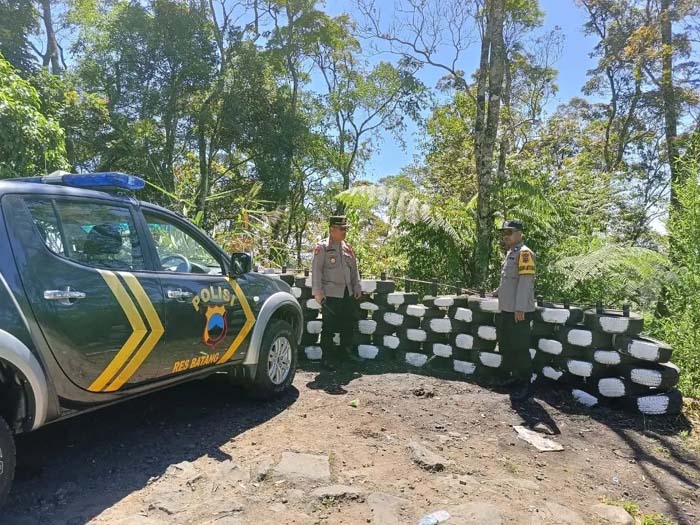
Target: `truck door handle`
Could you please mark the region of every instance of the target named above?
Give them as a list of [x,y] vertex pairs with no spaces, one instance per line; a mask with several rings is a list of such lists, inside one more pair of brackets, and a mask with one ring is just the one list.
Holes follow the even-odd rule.
[[192,298],[194,294],[192,292],[184,291],[180,289],[171,289],[167,291],[167,296],[169,299],[182,300]]
[[71,290],[69,285],[65,290],[44,290],[44,298],[47,300],[56,300],[59,304],[68,306],[73,304],[72,300],[73,301],[86,298],[86,294],[82,292]]

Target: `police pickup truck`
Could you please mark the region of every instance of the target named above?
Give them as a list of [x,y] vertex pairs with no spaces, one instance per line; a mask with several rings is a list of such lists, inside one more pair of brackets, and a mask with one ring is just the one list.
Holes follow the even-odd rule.
[[295,375],[297,346],[302,334],[302,312],[288,285],[281,280],[250,272],[252,261],[247,253],[229,255],[201,230],[175,213],[132,197],[133,191],[145,187],[143,179],[119,173],[70,174],[58,173],[46,176],[0,181],[0,503],[7,496],[14,476],[15,459],[14,436],[93,409],[215,373],[226,373],[235,384],[245,383],[257,397],[274,397],[289,387]]

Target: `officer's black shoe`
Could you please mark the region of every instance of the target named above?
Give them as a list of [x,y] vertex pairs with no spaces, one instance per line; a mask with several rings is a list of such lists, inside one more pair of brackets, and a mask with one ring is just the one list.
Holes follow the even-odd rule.
[[512,401],[521,402],[527,401],[532,395],[532,390],[531,385],[529,381],[518,381],[510,393],[510,397]]

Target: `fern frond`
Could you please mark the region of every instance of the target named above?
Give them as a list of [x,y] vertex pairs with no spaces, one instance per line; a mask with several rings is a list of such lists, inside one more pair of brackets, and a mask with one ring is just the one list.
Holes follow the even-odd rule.
[[670,262],[666,256],[658,252],[640,247],[633,247],[614,244],[607,244],[586,254],[566,257],[554,262],[554,268],[566,276],[565,288],[570,289],[580,283],[591,279],[603,277],[622,280],[625,284],[633,289],[643,288],[651,278],[657,280],[662,276],[670,271]]

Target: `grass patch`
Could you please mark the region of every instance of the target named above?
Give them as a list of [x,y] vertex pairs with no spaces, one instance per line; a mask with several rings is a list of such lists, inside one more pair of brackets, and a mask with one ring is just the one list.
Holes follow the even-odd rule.
[[674,525],[672,520],[664,516],[657,513],[648,513],[640,516],[640,521],[641,525]]
[[601,501],[605,504],[622,507],[627,512],[634,517],[640,515],[640,510],[639,506],[635,501],[629,500],[617,500],[605,498]]
[[612,505],[622,507],[627,512],[641,525],[673,525],[674,522],[661,514],[654,512],[646,513],[642,513],[638,503],[632,500],[618,500],[607,498],[603,498],[602,502],[608,505]]

